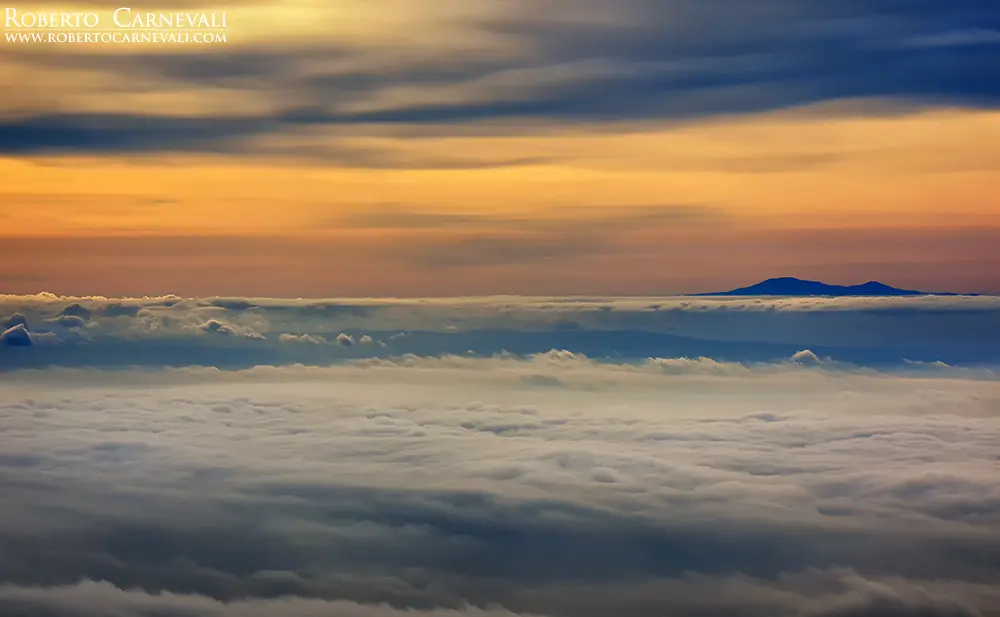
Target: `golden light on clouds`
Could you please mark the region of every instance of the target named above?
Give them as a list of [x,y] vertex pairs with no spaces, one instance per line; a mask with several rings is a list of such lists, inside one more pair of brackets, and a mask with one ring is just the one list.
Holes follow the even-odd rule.
[[[483,255],[454,257],[475,264],[494,254],[507,276],[526,276],[521,259],[536,258],[541,272],[557,263],[605,272],[663,259],[668,242],[708,254],[756,237],[757,259],[742,255],[742,262],[766,264],[780,252],[767,238],[805,233],[864,232],[923,234],[1000,227],[1000,113],[991,107],[849,91],[839,96],[808,95],[812,74],[794,67],[801,50],[716,53],[711,39],[731,45],[732,32],[692,5],[661,10],[641,2],[579,2],[568,12],[559,0],[541,2],[378,0],[201,3],[184,0],[158,10],[226,14],[227,42],[214,45],[7,45],[0,60],[0,188],[0,216],[8,239],[197,238],[267,238],[286,248],[289,242],[359,243],[370,260],[398,261],[400,247],[440,248],[438,257],[406,260],[412,279],[430,280],[458,247],[479,243]],[[21,11],[91,11],[107,17],[118,7],[110,2],[52,5],[30,2]],[[791,67],[786,84],[769,76]],[[740,40],[767,47],[771,38]]]
[[[516,213],[528,217],[581,207],[603,208],[610,219],[618,208],[661,204],[716,207],[744,224],[786,227],[1000,224],[1000,197],[995,189],[1000,172],[990,166],[1000,159],[1000,112],[930,111],[895,117],[836,117],[791,113],[705,122],[679,127],[647,126],[640,132],[551,131],[538,136],[461,136],[416,138],[315,136],[308,142],[321,152],[327,144],[349,152],[377,152],[394,164],[382,169],[298,156],[178,155],[48,159],[6,158],[0,164],[5,190],[3,213],[17,234],[34,235],[145,232],[300,234],[314,228],[317,221],[334,221],[339,213],[387,205],[410,210],[476,214]],[[91,194],[102,203],[82,203]],[[41,196],[54,198],[43,207]]]

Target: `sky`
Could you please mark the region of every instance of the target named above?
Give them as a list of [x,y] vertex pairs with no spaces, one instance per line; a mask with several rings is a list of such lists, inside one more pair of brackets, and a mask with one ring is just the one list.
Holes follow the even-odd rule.
[[[226,12],[225,44],[2,44],[0,52],[0,291],[26,294],[322,297],[597,294],[662,295],[722,290],[779,275],[847,284],[876,280],[925,291],[1000,292],[1000,90],[991,76],[1000,62],[1000,8],[983,1],[619,0],[357,0],[202,4],[188,0],[148,9]],[[94,0],[78,5],[19,2],[17,11],[92,11],[107,16],[120,4]]]
[[[0,46],[0,616],[30,617],[1000,617],[1000,81],[1000,4],[987,0],[221,0],[175,0],[141,10],[226,13],[225,43],[30,43],[30,26],[7,27]],[[975,294],[868,297],[697,296],[781,276]],[[58,6],[22,0],[3,15],[82,11],[109,21],[119,1],[83,0]],[[178,33],[159,26],[127,31],[150,37]]]

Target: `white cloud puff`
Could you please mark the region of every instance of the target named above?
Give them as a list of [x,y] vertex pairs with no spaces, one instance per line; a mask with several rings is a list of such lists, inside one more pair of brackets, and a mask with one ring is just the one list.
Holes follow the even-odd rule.
[[215,334],[227,336],[240,336],[247,339],[254,340],[265,340],[264,336],[250,328],[245,327],[239,328],[233,326],[219,321],[215,319],[211,319],[197,326],[195,330],[208,334]]
[[323,345],[327,344],[327,340],[323,337],[309,334],[296,334],[286,333],[279,336],[279,340],[284,343],[297,343],[315,345]]

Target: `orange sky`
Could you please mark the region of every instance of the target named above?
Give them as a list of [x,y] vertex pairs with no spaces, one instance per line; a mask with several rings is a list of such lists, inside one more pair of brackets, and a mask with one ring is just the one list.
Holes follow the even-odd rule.
[[[16,137],[42,129],[84,135],[71,145],[5,148],[0,157],[0,221],[4,243],[0,285],[7,292],[238,294],[253,295],[440,295],[500,293],[683,293],[746,284],[771,276],[794,275],[847,283],[878,279],[901,286],[963,291],[1000,291],[1000,111],[960,105],[901,105],[891,100],[858,98],[732,113],[586,121],[554,115],[458,118],[443,124],[404,120],[293,125],[177,146],[169,124],[156,143],[131,145],[130,134],[88,133],[90,123],[134,121],[140,135],[145,115],[160,121],[197,119],[212,131],[238,119],[288,114],[281,72],[242,75],[244,55],[258,68],[297,40],[302,74],[381,74],[401,52],[418,66],[447,70],[457,49],[488,61],[517,63],[538,53],[527,42],[476,32],[467,21],[502,10],[495,2],[437,5],[403,2],[323,4],[227,6],[230,41],[224,45],[185,47],[6,45],[0,51],[0,117]],[[498,70],[441,84],[386,83],[360,96],[345,95],[335,113],[377,114],[414,105],[508,100],[563,78],[568,70],[556,62],[552,67]],[[309,40],[365,53],[308,55]],[[191,67],[215,54],[219,66],[201,75]],[[580,20],[606,18],[597,9]],[[326,103],[304,99],[298,109]]]

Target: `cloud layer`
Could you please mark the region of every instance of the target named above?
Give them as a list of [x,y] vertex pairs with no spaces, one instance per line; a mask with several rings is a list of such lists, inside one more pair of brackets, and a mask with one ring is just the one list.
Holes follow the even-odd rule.
[[562,349],[596,358],[639,360],[652,357],[702,357],[746,363],[783,361],[806,349],[820,358],[866,366],[912,366],[916,363],[994,368],[1000,359],[1000,300],[991,297],[843,298],[526,298],[514,297],[397,300],[347,299],[288,300],[261,298],[74,298],[43,294],[34,296],[0,296],[0,315],[5,315],[0,366],[5,370],[56,365],[74,367],[174,366],[199,365],[227,368],[297,364],[323,365],[355,359],[377,357],[461,355],[487,357],[502,353],[525,355]]
[[[0,151],[11,153],[198,151],[220,152],[287,151],[375,168],[414,166],[414,161],[390,149],[339,139],[318,145],[306,137],[316,129],[361,127],[366,135],[379,135],[372,127],[411,127],[446,134],[455,125],[539,119],[561,122],[680,120],[712,115],[756,112],[845,99],[889,99],[908,105],[952,105],[996,108],[1000,91],[983,77],[997,60],[1000,10],[980,1],[902,3],[886,0],[830,4],[821,0],[782,0],[750,5],[730,0],[624,0],[611,5],[595,1],[546,0],[539,2],[480,0],[463,5],[464,10],[404,0],[383,0],[372,3],[348,3],[336,11],[321,3],[304,3],[299,22],[281,6],[254,5],[230,16],[243,44],[199,53],[70,54],[16,49],[6,63],[43,79],[24,86],[11,101],[12,117],[0,123]],[[69,96],[53,106],[35,90],[55,84]],[[457,155],[416,164],[446,167],[476,164]],[[121,90],[114,101],[100,96],[110,81]]]
[[0,421],[4,427],[0,482],[5,504],[0,532],[0,613],[17,617],[266,616],[569,616],[636,615],[767,617],[995,616],[1000,603],[1000,487],[994,470],[1000,441],[1000,383],[989,374],[897,374],[840,369],[800,353],[794,362],[754,366],[705,360],[657,359],[639,365],[598,362],[571,352],[553,352],[529,358],[407,357],[390,360],[360,360],[332,367],[260,367],[237,372],[202,368],[105,372],[92,369],[26,370],[0,385]]

